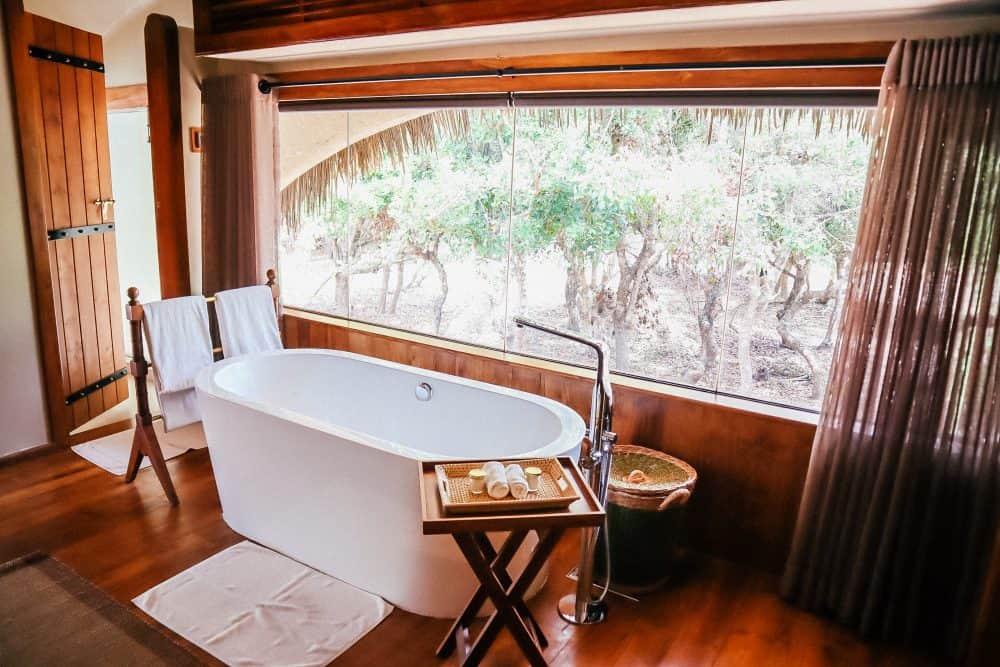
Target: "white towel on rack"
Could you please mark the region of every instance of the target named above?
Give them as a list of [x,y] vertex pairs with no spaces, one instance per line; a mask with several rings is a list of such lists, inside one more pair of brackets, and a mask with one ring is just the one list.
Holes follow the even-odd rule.
[[179,391],[166,393],[157,392],[157,397],[160,404],[164,430],[168,432],[195,423],[200,422],[202,418],[195,388],[191,388]]
[[143,304],[143,325],[148,349],[153,366],[156,389],[166,432],[201,420],[194,385],[198,372],[214,362],[206,300],[200,296],[190,296]]
[[273,295],[270,286],[252,286],[217,292],[216,297],[216,314],[218,321],[220,337],[224,356],[229,358],[246,354],[283,349],[275,312]]

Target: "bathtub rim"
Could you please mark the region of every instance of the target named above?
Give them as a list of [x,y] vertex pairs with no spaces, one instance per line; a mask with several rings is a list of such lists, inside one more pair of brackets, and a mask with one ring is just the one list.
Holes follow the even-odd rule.
[[490,392],[533,403],[547,410],[558,419],[561,429],[558,437],[542,447],[501,457],[507,459],[543,457],[565,455],[581,445],[586,429],[583,419],[573,409],[557,401],[532,393],[356,353],[318,348],[296,348],[248,354],[222,360],[200,370],[195,382],[198,395],[206,395],[223,400],[336,437],[350,440],[416,461],[453,459],[460,460],[470,458],[425,451],[312,417],[285,407],[269,405],[246,397],[223,387],[216,380],[216,375],[230,366],[251,362],[256,359],[278,356],[326,356],[349,359],[397,370],[401,370],[432,379]]

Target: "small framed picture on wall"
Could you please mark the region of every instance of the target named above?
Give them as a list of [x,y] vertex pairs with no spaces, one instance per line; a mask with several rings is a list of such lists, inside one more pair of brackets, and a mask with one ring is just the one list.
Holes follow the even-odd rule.
[[189,127],[190,148],[191,152],[202,152],[202,127]]

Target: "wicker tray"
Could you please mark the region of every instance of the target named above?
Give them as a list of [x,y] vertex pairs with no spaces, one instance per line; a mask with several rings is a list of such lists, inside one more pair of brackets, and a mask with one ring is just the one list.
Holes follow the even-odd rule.
[[468,472],[474,468],[481,468],[487,461],[440,464],[435,465],[439,494],[444,512],[448,514],[472,514],[566,508],[580,498],[572,483],[568,480],[562,467],[556,458],[537,458],[499,461],[505,466],[515,462],[523,467],[535,466],[542,470],[537,491],[531,492],[524,499],[515,499],[511,496],[501,499],[494,499],[486,493],[472,494],[469,490]]

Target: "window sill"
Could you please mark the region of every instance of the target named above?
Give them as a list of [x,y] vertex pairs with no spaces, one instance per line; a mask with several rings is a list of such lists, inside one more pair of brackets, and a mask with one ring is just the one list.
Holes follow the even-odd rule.
[[[407,331],[350,320],[336,316],[322,314],[285,305],[283,313],[301,319],[415,343],[428,346],[492,359],[592,380],[593,371],[564,363],[517,354]],[[736,397],[716,394],[711,392],[611,373],[613,384],[655,394],[675,397],[752,413],[761,414],[783,420],[812,425],[817,425],[819,415],[813,412]]]

